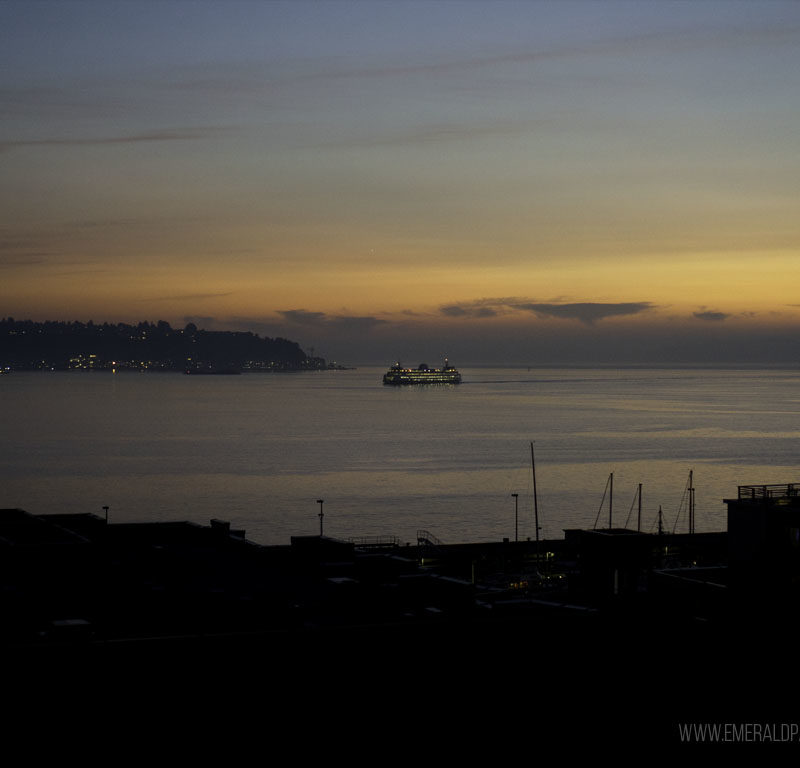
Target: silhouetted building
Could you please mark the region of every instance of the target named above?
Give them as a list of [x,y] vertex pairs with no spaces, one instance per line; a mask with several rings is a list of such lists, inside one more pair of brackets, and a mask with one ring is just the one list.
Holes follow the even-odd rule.
[[779,596],[792,595],[797,596],[800,585],[800,483],[792,484],[753,485],[739,486],[737,498],[725,499],[728,509],[729,561],[731,587],[740,593]]
[[261,546],[247,540],[244,531],[232,529],[226,521],[212,520],[208,527],[186,522],[109,524],[95,515],[33,515],[18,509],[0,510],[0,644],[45,645],[75,640],[104,642],[145,638],[182,638],[287,633],[310,629],[426,622],[466,614],[475,606],[472,584],[420,569],[416,559],[401,556],[395,547],[385,552],[363,551],[353,543],[320,536],[292,537],[290,546]]
[[577,572],[571,581],[571,592],[575,595],[581,595],[589,599],[601,599],[621,595],[629,595],[645,591],[648,573],[653,565],[652,549],[655,544],[654,537],[625,529],[604,529],[600,530],[565,530],[566,549],[574,556],[577,566]]

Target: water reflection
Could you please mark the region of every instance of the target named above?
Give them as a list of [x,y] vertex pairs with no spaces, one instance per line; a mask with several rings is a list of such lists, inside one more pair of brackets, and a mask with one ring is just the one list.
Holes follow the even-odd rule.
[[257,542],[287,543],[289,536],[318,529],[316,498],[325,498],[325,532],[338,536],[393,535],[412,541],[417,528],[427,528],[448,542],[514,536],[507,494],[519,492],[521,539],[533,534],[528,440],[536,439],[538,494],[544,536],[560,536],[563,528],[592,526],[609,472],[615,472],[616,503],[623,521],[638,483],[645,485],[643,518],[649,526],[661,504],[671,526],[690,468],[695,470],[698,531],[725,528],[723,497],[733,494],[739,483],[792,482],[800,420],[796,372],[665,371],[576,371],[464,370],[464,386],[447,389],[381,387],[379,369],[288,376],[257,374],[234,377],[187,377],[176,375],[22,374],[4,378],[1,406],[6,438],[0,470],[4,506],[19,506],[33,512],[100,511],[108,503],[117,519],[187,519],[205,523],[214,516],[229,519]]

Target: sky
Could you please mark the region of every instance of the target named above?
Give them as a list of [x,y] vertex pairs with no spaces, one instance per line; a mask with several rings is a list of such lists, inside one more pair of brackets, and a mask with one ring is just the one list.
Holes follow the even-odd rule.
[[800,346],[800,2],[656,0],[629,2],[322,0],[318,2],[0,0],[0,316],[15,319],[193,323],[212,330],[245,330],[297,340],[306,351],[347,364],[438,363],[445,355],[456,365],[743,363],[798,364]]

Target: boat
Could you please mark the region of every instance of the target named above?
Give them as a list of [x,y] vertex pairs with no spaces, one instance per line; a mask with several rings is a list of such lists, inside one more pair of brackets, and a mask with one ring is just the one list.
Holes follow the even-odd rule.
[[193,367],[188,367],[183,371],[187,375],[240,375],[241,371],[237,368],[232,367],[214,368],[210,365],[206,367],[197,366]]
[[400,362],[395,363],[383,377],[383,384],[389,385],[434,384],[456,384],[461,383],[461,374],[457,369],[449,365],[448,361],[445,357],[444,366],[440,369],[429,367],[426,363],[422,363],[416,368],[404,368]]

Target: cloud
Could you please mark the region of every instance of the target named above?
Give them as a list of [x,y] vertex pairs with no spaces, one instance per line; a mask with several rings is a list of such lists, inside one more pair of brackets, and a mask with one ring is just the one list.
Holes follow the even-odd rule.
[[440,313],[445,315],[449,317],[462,317],[466,316],[470,313],[463,307],[459,305],[448,305],[440,307]]
[[541,118],[532,120],[465,121],[461,123],[436,123],[414,126],[404,129],[398,129],[393,132],[385,132],[380,135],[364,135],[312,143],[308,145],[320,148],[351,148],[395,146],[408,146],[440,142],[450,142],[502,135],[519,135],[528,133],[537,128],[554,122],[552,118]]
[[556,304],[534,303],[519,304],[517,308],[530,311],[541,316],[547,316],[562,319],[575,319],[588,325],[609,317],[618,316],[634,315],[652,309],[653,305],[649,302],[603,303],[586,302],[582,303]]
[[717,322],[723,321],[731,315],[717,311],[701,311],[699,312],[694,312],[693,316],[698,319],[706,321]]
[[332,316],[322,312],[308,311],[304,309],[295,310],[279,310],[278,313],[286,320],[291,323],[309,326],[325,326],[348,331],[359,331],[368,330],[374,326],[383,324],[387,322],[373,316],[358,316],[336,315]]
[[304,309],[298,309],[294,310],[279,310],[278,312],[286,320],[290,322],[305,325],[317,325],[326,322],[326,315],[322,312],[310,312]]
[[377,325],[385,324],[387,321],[371,316],[336,316],[329,319],[331,324],[344,329],[355,331],[359,331],[368,330]]
[[80,146],[91,146],[129,144],[153,142],[192,140],[203,138],[211,132],[215,133],[218,129],[207,129],[185,129],[177,130],[165,129],[136,134],[115,136],[76,138],[72,137],[5,141],[0,142],[0,152],[21,147]]
[[501,314],[516,311],[516,303],[523,300],[511,298],[482,298],[474,300],[439,306],[438,312],[443,316],[456,318],[460,317],[483,318],[495,317]]
[[[648,52],[652,50],[677,51],[682,52],[700,49],[737,47],[765,42],[774,45],[783,44],[794,45],[799,29],[797,23],[779,24],[769,21],[759,26],[750,24],[737,26],[731,25],[722,30],[717,27],[697,26],[693,19],[689,25],[677,23],[670,28],[624,34],[577,42],[556,44],[534,49],[524,47],[499,53],[468,56],[442,57],[435,59],[379,64],[368,66],[337,65],[337,59],[322,59],[322,67],[287,74],[271,81],[296,88],[302,83],[320,81],[324,83],[359,78],[393,78],[411,75],[433,76],[442,74],[466,72],[517,63],[537,64],[543,61],[591,56],[615,56],[626,53]],[[237,64],[231,81],[236,84],[243,82],[242,64]],[[227,80],[220,85],[226,88]]]
[[31,255],[27,257],[9,260],[0,260],[0,269],[5,268],[25,267],[39,265],[47,262],[47,258],[42,258],[35,255]]
[[485,299],[440,306],[439,313],[449,317],[472,317],[481,318],[494,317],[500,314],[523,311],[532,312],[540,316],[561,319],[573,319],[591,325],[598,321],[609,317],[639,314],[655,307],[649,302],[601,303],[590,302],[582,303],[545,303],[515,298]]
[[224,293],[207,293],[181,294],[149,298],[141,299],[141,301],[153,302],[168,301],[201,300],[225,297],[231,295],[231,291]]

